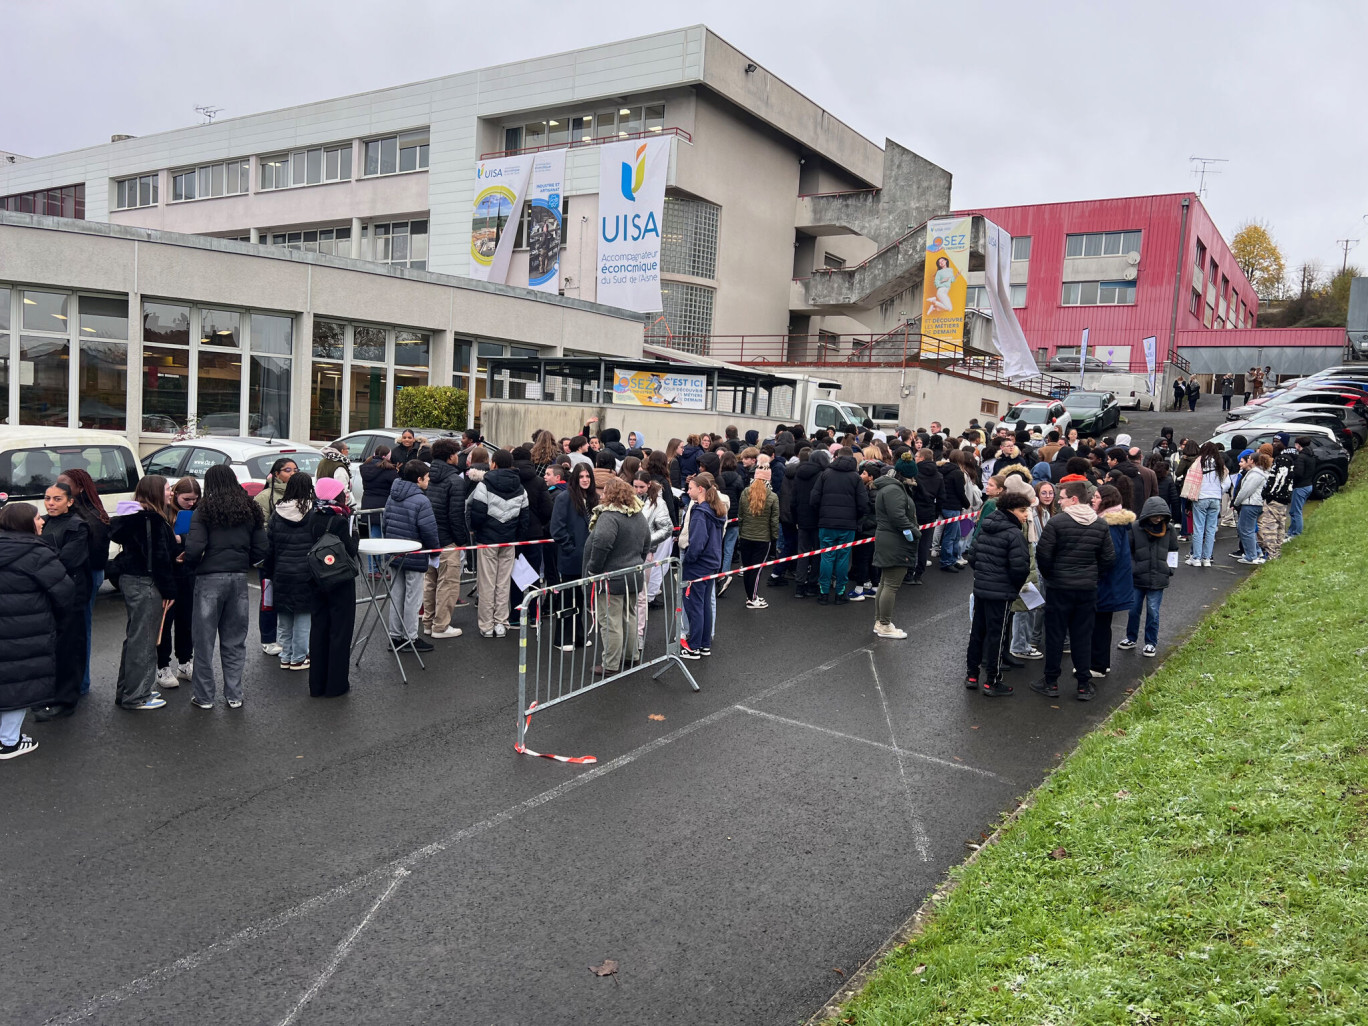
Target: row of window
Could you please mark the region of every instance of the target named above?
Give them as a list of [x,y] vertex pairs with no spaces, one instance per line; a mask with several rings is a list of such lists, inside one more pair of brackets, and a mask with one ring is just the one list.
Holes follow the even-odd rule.
[[[353,180],[352,142],[321,146],[259,157],[258,192]],[[230,195],[247,194],[250,190],[250,159],[240,159],[171,171],[171,202],[178,202]],[[429,134],[427,128],[364,141],[362,145],[362,177],[375,177],[424,170],[429,167]],[[117,180],[115,187],[115,208],[121,210],[158,205],[159,201],[159,175],[154,173]]]
[[646,132],[660,133],[664,129],[665,104],[646,104],[605,109],[562,113],[535,119],[527,119],[515,125],[505,125],[504,151],[556,146],[629,136]]
[[1136,281],[1103,281],[1101,282],[1064,282],[1062,288],[1061,305],[1134,305],[1136,301]]
[[1065,257],[1090,257],[1123,255],[1140,252],[1142,232],[1138,231],[1115,231],[1066,235]]
[[[966,290],[966,309],[990,309],[986,286],[968,286]],[[1027,286],[1023,284],[1011,284],[1010,289],[1010,300],[1013,308],[1025,308],[1027,300]]]
[[647,328],[648,337],[674,337],[676,341],[673,346],[687,352],[703,353],[703,348],[712,331],[715,290],[708,287],[666,280],[661,281],[662,312]]
[[1230,328],[1252,326],[1254,316],[1245,300],[1240,297],[1238,287],[1232,288],[1229,276],[1221,273],[1214,257],[1207,263],[1208,249],[1199,237],[1195,244],[1192,290],[1189,305],[1190,313],[1200,316],[1205,327]]
[[[397,266],[426,270],[429,247],[429,221],[422,220],[381,222],[361,226],[361,258]],[[283,232],[259,232],[259,243],[312,252],[343,256],[351,256],[352,228],[348,225],[324,228]],[[249,242],[251,236],[237,236],[234,241]]]
[[84,183],[11,195],[0,198],[0,210],[80,219],[85,217],[85,188]]
[[661,248],[661,268],[663,272],[681,274],[710,279],[716,278],[716,259],[720,206],[706,201],[682,197],[667,196],[664,203]]

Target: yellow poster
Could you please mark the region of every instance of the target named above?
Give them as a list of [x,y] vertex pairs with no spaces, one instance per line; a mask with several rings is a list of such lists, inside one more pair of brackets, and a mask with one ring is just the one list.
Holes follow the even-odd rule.
[[963,356],[963,339],[971,222],[971,217],[950,217],[928,221],[923,294],[921,354],[925,357],[953,358]]
[[615,368],[613,379],[613,403],[666,408],[706,409],[708,376],[704,374],[663,373]]

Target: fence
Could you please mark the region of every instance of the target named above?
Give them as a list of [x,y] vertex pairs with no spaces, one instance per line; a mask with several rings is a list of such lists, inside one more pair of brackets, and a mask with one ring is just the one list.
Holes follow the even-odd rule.
[[577,763],[595,763],[595,756],[568,757],[532,751],[525,746],[532,715],[640,671],[657,668],[651,679],[657,679],[673,664],[678,666],[694,691],[701,690],[680,656],[680,617],[682,612],[679,559],[671,557],[625,569],[547,585],[527,591],[519,608],[519,718],[515,749],[518,753]]

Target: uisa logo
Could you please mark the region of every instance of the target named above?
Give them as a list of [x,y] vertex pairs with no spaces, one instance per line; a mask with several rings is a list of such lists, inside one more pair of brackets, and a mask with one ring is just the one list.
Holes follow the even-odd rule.
[[644,183],[645,169],[645,160],[644,156],[648,146],[644,142],[636,151],[634,165],[626,162],[621,163],[621,190],[625,199],[634,203],[636,194]]
[[477,179],[483,178],[485,172],[485,168],[483,164],[477,165]]

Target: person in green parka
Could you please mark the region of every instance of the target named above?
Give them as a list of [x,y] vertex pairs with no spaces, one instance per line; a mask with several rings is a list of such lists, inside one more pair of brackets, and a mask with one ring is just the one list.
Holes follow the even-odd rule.
[[880,638],[905,639],[908,633],[892,624],[891,617],[897,592],[909,570],[917,569],[919,529],[916,513],[916,464],[910,453],[902,453],[895,463],[893,474],[877,478],[873,484],[876,522],[873,563],[882,571],[876,595],[876,620],[873,630]]

